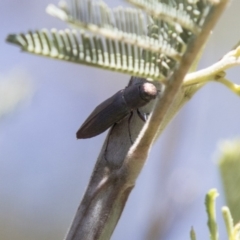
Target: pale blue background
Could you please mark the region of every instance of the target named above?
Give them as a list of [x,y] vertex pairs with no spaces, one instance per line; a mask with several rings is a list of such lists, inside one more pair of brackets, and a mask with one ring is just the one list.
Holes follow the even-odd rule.
[[[106,133],[88,140],[75,140],[75,132],[95,106],[118,90],[126,86],[129,76],[64,62],[57,61],[20,52],[17,47],[7,44],[3,41],[9,33],[15,33],[42,28],[67,28],[65,24],[45,13],[45,9],[50,0],[23,0],[19,1],[7,0],[0,0],[0,20],[1,24],[0,39],[0,74],[7,74],[17,68],[23,69],[32,79],[35,92],[31,102],[4,118],[0,119],[0,240],[9,240],[28,239],[32,240],[63,239],[85,190],[92,170]],[[190,227],[194,226],[199,239],[208,239],[204,201],[205,194],[210,188],[217,187],[221,195],[217,202],[217,210],[218,220],[221,225],[220,235],[222,239],[227,239],[220,211],[224,201],[215,154],[218,142],[223,139],[229,139],[240,135],[240,98],[218,83],[210,83],[195,95],[164,133],[161,139],[157,141],[130,197],[112,239],[117,240],[140,240],[147,239],[146,234],[155,213],[159,213],[163,218],[164,223],[171,219],[169,226],[162,231],[161,240],[188,240]],[[240,38],[240,0],[234,0],[224,14],[210,39],[200,65],[201,69],[220,59]],[[240,84],[239,76],[240,72],[239,68],[235,68],[227,73],[230,79]],[[108,0],[109,6],[117,6],[126,2]],[[187,195],[192,189],[194,194]],[[51,2],[57,4],[57,0]]]

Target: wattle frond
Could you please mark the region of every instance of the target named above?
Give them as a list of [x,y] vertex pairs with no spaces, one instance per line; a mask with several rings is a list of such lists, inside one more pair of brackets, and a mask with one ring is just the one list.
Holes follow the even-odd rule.
[[132,45],[137,46],[145,50],[157,52],[161,53],[176,60],[180,60],[181,54],[172,47],[170,39],[165,39],[160,35],[154,39],[150,36],[147,35],[147,29],[149,25],[150,18],[141,11],[136,9],[119,7],[114,9],[109,8],[104,2],[100,1],[96,2],[87,0],[71,0],[69,5],[62,5],[62,1],[59,7],[57,7],[51,4],[47,8],[47,12],[51,15],[56,17],[66,22],[74,28],[89,31],[96,35],[100,35],[109,39],[116,40]]
[[137,76],[161,80],[166,78],[171,72],[171,69],[167,65],[171,62],[165,62],[162,58],[162,64],[159,64],[157,54],[150,51],[145,51],[145,57],[142,59],[142,49],[136,46],[126,44],[121,42],[88,35],[83,32],[72,30],[58,31],[54,29],[50,31],[44,29],[44,30],[33,32],[28,32],[27,34],[9,35],[6,41],[20,46],[23,51],[29,52],[35,54],[71,62],[78,63],[101,68]]
[[60,4],[60,8],[53,5],[48,6],[48,12],[73,26],[78,28],[78,30],[72,30],[58,31],[54,29],[50,31],[45,30],[21,34],[9,35],[7,41],[20,46],[23,51],[58,59],[120,72],[141,77],[154,79],[162,81],[169,77],[179,64],[185,52],[190,41],[198,36],[212,6],[211,0],[128,0],[128,1],[144,10],[150,15],[146,15],[143,11],[130,8],[122,8],[110,9],[106,4],[101,1],[96,2],[91,0],[69,0],[70,4]]
[[149,15],[159,20],[162,20],[172,25],[179,25],[184,28],[195,34],[199,33],[204,20],[212,5],[210,1],[206,0],[148,0],[126,0],[130,3],[139,8],[143,10]]

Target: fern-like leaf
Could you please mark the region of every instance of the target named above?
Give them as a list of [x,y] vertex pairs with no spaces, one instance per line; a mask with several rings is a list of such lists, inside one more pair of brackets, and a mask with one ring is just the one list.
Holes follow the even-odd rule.
[[[51,15],[56,17],[66,22],[70,25],[75,28],[92,32],[93,34],[100,35],[112,40],[117,40],[132,45],[137,46],[145,50],[161,53],[176,60],[180,60],[181,56],[181,52],[178,51],[171,46],[171,37],[166,38],[161,35],[155,36],[155,39],[147,35],[147,29],[149,25],[150,18],[137,9],[119,7],[111,10],[103,1],[96,2],[85,0],[72,0],[68,6],[66,2],[63,6],[61,1],[58,8],[52,4],[47,7],[47,12]],[[173,41],[177,41],[176,37]]]
[[206,0],[200,0],[202,1],[194,0],[189,1],[187,0],[160,0],[162,1],[156,0],[127,0],[128,2],[141,9],[142,9],[151,16],[159,20],[162,20],[171,24],[172,25],[179,25],[184,28],[195,34],[198,34],[201,28],[204,19],[209,11],[211,7],[211,3]]
[[[101,1],[97,2],[90,0],[70,0],[71,5],[63,4],[58,8],[52,5],[47,9],[51,14],[82,30],[70,30],[58,31],[54,29],[50,31],[44,30],[22,34],[9,35],[7,41],[20,46],[23,51],[58,59],[124,73],[141,77],[163,81],[168,78],[176,68],[181,60],[190,41],[200,33],[203,24],[211,8],[210,0],[131,0],[136,6],[144,8],[151,16],[147,16],[139,10],[119,8],[111,10],[108,6]],[[90,32],[86,34],[86,30]]]
[[95,36],[90,36],[82,32],[67,29],[64,31],[58,31],[54,29],[50,31],[43,29],[44,30],[33,32],[28,32],[27,34],[9,35],[7,39],[8,42],[19,45],[23,51],[31,52],[32,53],[58,59],[87,65],[120,72],[142,77],[156,79],[164,79],[171,74],[171,68],[169,67],[170,61],[163,56],[161,59],[161,64],[159,64],[159,58],[156,53],[148,51],[145,52],[145,58],[141,57],[142,53],[141,49],[138,47],[126,44],[119,41],[115,41],[107,39],[102,39]]

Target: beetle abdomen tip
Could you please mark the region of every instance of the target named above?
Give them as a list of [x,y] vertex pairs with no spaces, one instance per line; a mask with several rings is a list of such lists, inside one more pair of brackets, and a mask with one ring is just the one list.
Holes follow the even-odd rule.
[[84,139],[93,137],[94,136],[89,136],[91,135],[87,134],[83,131],[80,131],[83,129],[79,129],[76,134],[76,138],[79,139]]

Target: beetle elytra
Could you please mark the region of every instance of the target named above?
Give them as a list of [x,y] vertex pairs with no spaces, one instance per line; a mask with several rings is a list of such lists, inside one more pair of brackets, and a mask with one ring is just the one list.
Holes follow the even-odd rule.
[[144,106],[152,100],[156,98],[158,91],[153,84],[148,82],[144,82],[126,87],[126,88],[119,91],[111,97],[106,100],[96,107],[94,110],[85,121],[77,132],[76,137],[80,139],[90,138],[100,134],[106,130],[110,127],[115,123],[119,122],[135,109]]

